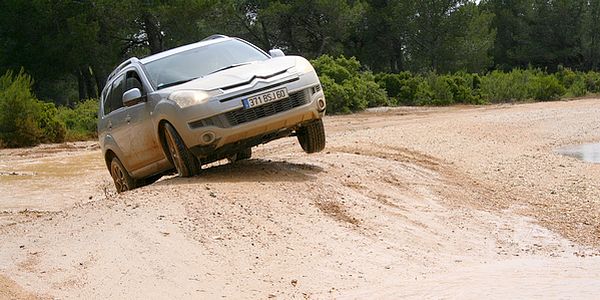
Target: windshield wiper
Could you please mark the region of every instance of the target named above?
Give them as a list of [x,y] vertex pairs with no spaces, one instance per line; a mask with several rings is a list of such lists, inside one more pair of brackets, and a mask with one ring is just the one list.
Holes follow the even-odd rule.
[[233,68],[244,65],[250,64],[250,62],[246,62],[244,63],[232,64],[225,67],[220,68],[207,74],[207,75],[219,72],[225,70]]
[[169,83],[163,84],[158,85],[157,89],[161,89],[177,85],[185,83],[193,80],[199,78],[197,77],[193,77],[195,78],[184,79],[186,80],[181,80]]

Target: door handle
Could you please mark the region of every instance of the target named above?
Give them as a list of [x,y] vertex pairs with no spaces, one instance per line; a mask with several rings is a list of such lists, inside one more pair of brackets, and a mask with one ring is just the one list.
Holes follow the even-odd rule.
[[108,124],[108,128],[111,129],[112,129],[112,123],[109,119]]
[[127,115],[125,119],[125,121],[129,123],[131,120],[132,119],[130,115]]

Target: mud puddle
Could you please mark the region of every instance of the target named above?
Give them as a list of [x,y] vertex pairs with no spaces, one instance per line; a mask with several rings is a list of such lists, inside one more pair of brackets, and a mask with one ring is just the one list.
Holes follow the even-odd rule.
[[600,143],[593,143],[591,144],[587,144],[571,146],[564,147],[556,150],[557,153],[567,156],[574,157],[583,161],[593,163],[600,163]]
[[53,155],[45,157],[17,156],[7,156],[0,160],[0,212],[5,212],[26,210],[41,211],[55,211],[72,206],[76,203],[85,202],[101,196],[103,192],[103,187],[110,183],[108,176],[99,151],[82,152],[68,152],[61,155]]

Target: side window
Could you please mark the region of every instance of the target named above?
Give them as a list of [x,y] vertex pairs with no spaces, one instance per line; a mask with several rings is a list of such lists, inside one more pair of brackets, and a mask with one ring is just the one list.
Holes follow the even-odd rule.
[[145,91],[138,74],[136,71],[128,71],[126,74],[126,87],[124,91],[125,91],[129,90],[133,88],[136,88],[140,89],[141,94],[145,96]]
[[121,75],[113,82],[110,91],[107,95],[107,99],[106,102],[108,102],[108,111],[105,107],[105,114],[107,114],[122,107],[123,107],[122,96],[125,91],[125,75]]
[[104,115],[108,115],[112,110],[110,98],[111,97],[110,88],[107,88],[102,98],[103,99]]
[[140,89],[141,94],[145,96],[145,90],[142,84],[139,76],[137,72],[132,70],[127,72],[123,75],[120,76],[113,81],[111,88],[107,89],[106,94],[103,98],[104,100],[104,115],[107,115],[111,112],[123,107],[122,97],[125,92],[130,89],[135,88]]

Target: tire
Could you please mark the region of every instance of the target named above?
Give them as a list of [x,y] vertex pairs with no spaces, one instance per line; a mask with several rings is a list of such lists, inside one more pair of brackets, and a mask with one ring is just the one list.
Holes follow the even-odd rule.
[[322,151],[325,147],[326,141],[325,133],[323,123],[321,119],[317,120],[304,126],[297,130],[297,134],[298,140],[303,150],[307,153],[314,153]]
[[164,126],[164,134],[167,146],[168,155],[173,163],[180,177],[191,177],[197,175],[199,172],[200,167],[197,159],[184,144],[183,141],[171,124],[167,123]]
[[142,185],[144,186],[152,184],[161,178],[162,178],[163,174],[156,174],[158,175],[153,175],[145,178],[141,180],[141,184],[138,185],[142,186]]
[[136,188],[136,181],[131,177],[118,158],[114,157],[111,161],[110,168],[110,173],[118,193],[124,192]]
[[252,149],[249,147],[241,151],[236,154],[237,157],[236,158],[237,161],[250,159],[252,155]]

